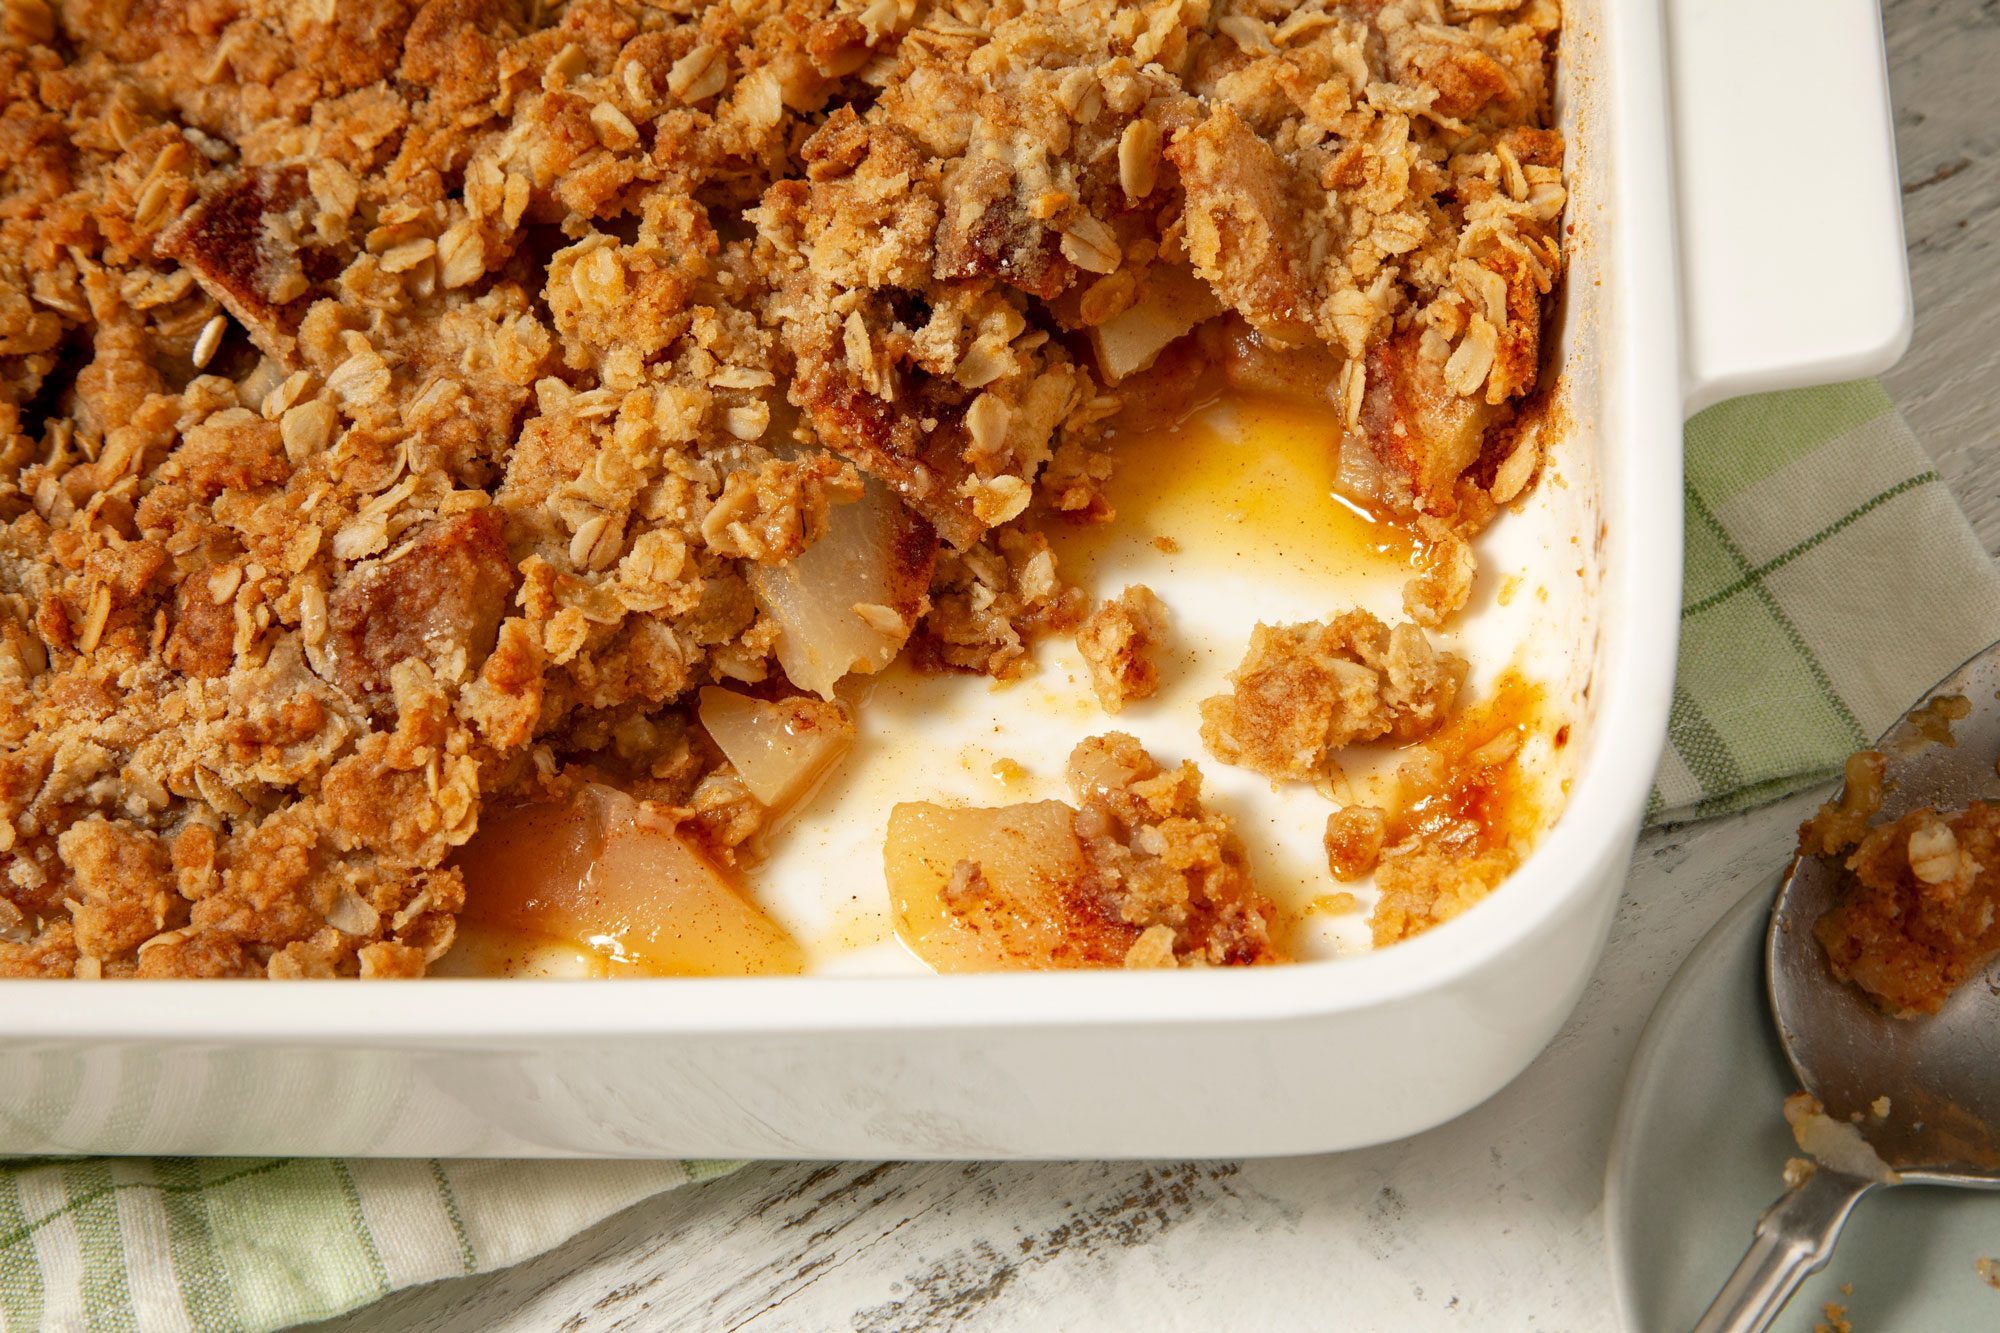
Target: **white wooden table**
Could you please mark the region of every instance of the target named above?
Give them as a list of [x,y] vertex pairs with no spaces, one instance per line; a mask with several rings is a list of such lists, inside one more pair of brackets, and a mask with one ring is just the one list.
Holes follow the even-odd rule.
[[[1637,1035],[1667,979],[1711,923],[1783,858],[1811,794],[1741,817],[1657,832],[1643,839],[1604,963],[1570,1024],[1522,1079],[1477,1111],[1412,1141],[1322,1158],[1200,1163],[755,1165],[726,1180],[654,1199],[517,1269],[406,1292],[328,1328],[474,1330],[1098,1328],[1608,1329],[1612,1310],[1602,1248],[1601,1176],[1617,1093]],[[1887,26],[1918,319],[1915,347],[1886,382],[1992,550],[2000,549],[2000,11],[1997,0],[1887,0]]]

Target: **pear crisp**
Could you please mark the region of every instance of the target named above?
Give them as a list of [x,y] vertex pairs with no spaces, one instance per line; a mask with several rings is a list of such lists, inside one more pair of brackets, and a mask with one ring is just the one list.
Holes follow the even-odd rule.
[[1893,821],[1874,823],[1883,795],[1884,755],[1866,750],[1849,758],[1847,786],[1800,828],[1800,854],[1836,859],[1844,871],[1840,899],[1813,927],[1835,977],[1858,987],[1891,1014],[1931,1014],[2000,952],[2000,804],[1975,800],[1956,812],[1922,808]]
[[1068,759],[1067,778],[1075,803],[1045,801],[995,808],[948,807],[922,802],[899,803],[891,814],[886,850],[888,881],[899,932],[915,953],[940,971],[1097,967],[1162,968],[1269,964],[1287,957],[1273,937],[1279,914],[1250,881],[1243,847],[1228,816],[1205,808],[1197,766],[1163,767],[1130,735],[1114,732],[1081,741]]
[[[0,977],[419,977],[453,947],[481,821],[564,800],[581,822],[617,805],[620,855],[771,937],[738,883],[854,734],[838,682],[891,666],[1022,676],[1040,637],[1082,631],[1108,703],[1150,693],[1161,603],[1135,591],[1096,614],[1056,561],[1052,524],[1116,521],[1101,489],[1120,459],[1118,422],[1193,356],[1304,386],[1335,423],[1344,485],[1425,532],[1432,556],[1410,592],[1411,620],[1434,629],[1466,603],[1473,533],[1534,480],[1542,315],[1562,271],[1563,140],[1549,125],[1558,0],[724,0],[659,8],[622,0],[150,0],[7,0],[0,63]],[[1112,736],[1079,752],[1088,787],[1074,830],[1118,915],[1121,962],[1243,964],[1280,957],[1232,832],[1199,807],[1197,779]],[[1278,630],[1245,673],[1310,701],[1309,726],[1270,732],[1254,682],[1215,715],[1217,745],[1273,776],[1317,777],[1344,737],[1422,734],[1451,705],[1459,668],[1413,629],[1346,621]],[[1356,714],[1360,671],[1380,705]]]

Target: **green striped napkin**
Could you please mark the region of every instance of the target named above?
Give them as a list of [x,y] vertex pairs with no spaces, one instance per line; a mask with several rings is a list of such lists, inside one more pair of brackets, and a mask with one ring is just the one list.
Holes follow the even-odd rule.
[[[1670,743],[1648,814],[1655,823],[1737,810],[1832,776],[1847,753],[1878,733],[1917,693],[2000,634],[2000,578],[1915,441],[1877,385],[1859,384],[1728,402],[1701,415],[1687,429],[1687,582]],[[95,1159],[0,1165],[0,1329],[261,1330],[326,1317],[418,1283],[503,1267],[545,1250],[644,1197],[730,1171],[731,1163]]]
[[1669,742],[1647,813],[1650,823],[1674,822],[1741,810],[1833,777],[1850,751],[1867,746],[1930,685],[2000,637],[2000,575],[1920,446],[1878,384],[1864,382],[1734,400],[1709,409],[1690,422],[1685,435],[1685,583],[1677,680],[1669,724]]
[[603,1161],[424,1161],[297,1159],[96,1158],[0,1165],[0,1327],[11,1333],[27,1330],[267,1330],[332,1316],[411,1285],[505,1267],[536,1254],[649,1196],[728,1173],[739,1163]]

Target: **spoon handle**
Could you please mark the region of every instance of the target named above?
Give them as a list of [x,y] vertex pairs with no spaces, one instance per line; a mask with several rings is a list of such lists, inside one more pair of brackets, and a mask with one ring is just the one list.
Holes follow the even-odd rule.
[[1821,1167],[1798,1185],[1786,1192],[1759,1218],[1750,1247],[1695,1328],[1693,1333],[1763,1333],[1805,1278],[1828,1262],[1840,1229],[1862,1195],[1879,1182]]

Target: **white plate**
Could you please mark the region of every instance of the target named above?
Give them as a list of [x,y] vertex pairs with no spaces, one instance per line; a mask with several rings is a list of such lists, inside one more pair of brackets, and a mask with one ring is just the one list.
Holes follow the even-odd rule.
[[[1674,978],[1644,1032],[1625,1088],[1611,1149],[1606,1208],[1607,1244],[1622,1325],[1630,1333],[1680,1333],[1693,1325],[1747,1246],[1756,1217],[1782,1192],[1781,1166],[1798,1153],[1780,1113],[1780,1102],[1797,1087],[1770,1025],[1760,955],[1774,884],[1759,884],[1709,932]],[[1977,1276],[1976,1260],[2000,1254],[2000,1198],[1975,1192],[1911,1186],[1871,1194],[1852,1217],[1827,1268],[1808,1281],[1773,1327],[1783,1333],[1804,1333],[1825,1319],[1824,1303],[1838,1302],[1861,1333],[2000,1328],[2000,1293]]]

